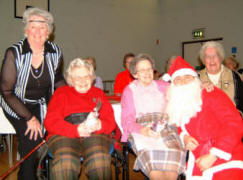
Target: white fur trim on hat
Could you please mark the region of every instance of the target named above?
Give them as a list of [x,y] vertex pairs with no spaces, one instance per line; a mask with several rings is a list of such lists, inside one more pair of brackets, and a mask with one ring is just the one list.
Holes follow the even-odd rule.
[[162,76],[162,80],[163,80],[167,82],[171,80],[171,76],[167,73]]
[[191,75],[195,77],[198,76],[196,72],[193,70],[189,68],[184,68],[180,69],[176,71],[172,74],[171,80],[173,81],[176,77],[186,75]]

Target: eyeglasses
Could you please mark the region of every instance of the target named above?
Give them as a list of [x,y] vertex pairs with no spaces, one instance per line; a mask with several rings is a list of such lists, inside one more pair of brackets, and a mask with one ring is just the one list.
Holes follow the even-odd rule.
[[214,55],[205,55],[205,59],[211,59],[209,60],[214,59],[220,57],[216,54]]
[[139,73],[144,73],[149,72],[153,72],[153,69],[151,68],[147,68],[149,69],[141,69],[136,71]]
[[74,81],[79,81],[86,80],[90,80],[91,78],[91,76],[89,75],[85,75],[87,76],[78,76],[72,77]]
[[184,85],[189,83],[193,81],[195,77],[194,77],[191,75],[185,75],[183,76],[179,76],[174,79],[174,84],[177,85]]
[[46,23],[46,21],[42,20],[30,20],[28,21],[29,23],[33,22],[42,23]]

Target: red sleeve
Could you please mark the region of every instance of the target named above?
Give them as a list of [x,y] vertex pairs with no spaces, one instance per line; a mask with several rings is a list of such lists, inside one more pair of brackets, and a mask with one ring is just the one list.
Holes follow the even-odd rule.
[[219,123],[220,127],[220,129],[217,135],[215,143],[214,142],[213,147],[217,148],[224,151],[231,153],[236,146],[240,143],[241,143],[241,139],[243,135],[243,122],[240,114],[233,103],[232,102],[224,92],[216,88],[215,89],[215,93],[213,93],[211,99],[213,101],[210,101],[211,106],[214,110],[216,118],[217,116],[217,122],[214,123]]
[[116,122],[115,121],[113,109],[105,94],[101,91],[99,92],[101,92],[100,96],[101,96],[102,105],[100,110],[99,113],[99,119],[101,120],[102,126],[100,130],[95,132],[95,133],[99,134],[103,133],[104,134],[109,134],[114,130],[116,126]]
[[114,85],[114,93],[117,94],[122,94],[123,88],[124,88],[123,85],[122,77],[120,73],[118,74],[117,74]]
[[74,125],[65,121],[64,118],[64,109],[66,104],[66,100],[68,97],[68,93],[65,92],[67,91],[63,91],[63,88],[58,88],[60,89],[56,90],[48,106],[47,114],[44,123],[44,125],[48,133],[62,136],[66,136],[71,138],[75,138],[80,137],[77,130],[78,125]]

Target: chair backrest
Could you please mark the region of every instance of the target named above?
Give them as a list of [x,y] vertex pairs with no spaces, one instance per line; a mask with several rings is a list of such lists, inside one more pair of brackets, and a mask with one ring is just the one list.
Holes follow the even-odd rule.
[[113,94],[114,92],[114,84],[115,80],[104,80],[103,83],[104,88],[104,92],[107,94]]

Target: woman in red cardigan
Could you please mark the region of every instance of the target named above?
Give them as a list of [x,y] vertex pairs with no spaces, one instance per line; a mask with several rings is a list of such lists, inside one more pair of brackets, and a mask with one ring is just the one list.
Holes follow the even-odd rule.
[[109,135],[115,128],[115,123],[113,110],[103,91],[91,85],[96,75],[95,74],[92,65],[88,63],[88,62],[78,58],[73,60],[70,64],[66,72],[65,77],[68,85],[58,89],[54,94],[49,104],[46,118],[44,124],[48,134],[47,138],[50,149],[54,157],[51,166],[51,177],[54,179],[78,179],[81,170],[80,155],[84,156],[84,166],[86,175],[90,179],[111,179],[111,165],[109,152],[111,141],[112,141]]
[[126,70],[118,73],[115,80],[114,87],[114,93],[117,95],[121,95],[126,86],[134,80],[133,76],[130,74],[129,70],[129,66],[130,62],[134,59],[135,55],[132,53],[129,53],[125,54],[125,55],[123,59],[123,66],[124,66]]

